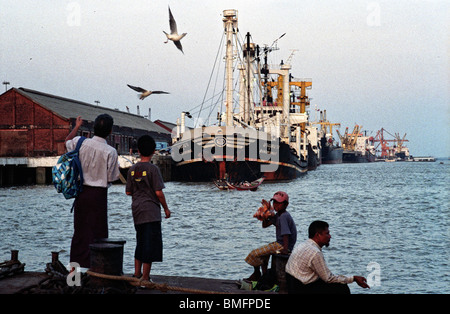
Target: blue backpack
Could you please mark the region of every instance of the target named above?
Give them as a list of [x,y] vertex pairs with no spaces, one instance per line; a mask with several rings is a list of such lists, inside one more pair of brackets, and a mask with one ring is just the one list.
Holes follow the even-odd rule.
[[81,164],[79,158],[79,150],[83,141],[87,138],[81,136],[77,143],[75,150],[66,153],[62,155],[59,159],[57,163],[52,169],[52,180],[55,187],[58,193],[62,193],[66,199],[76,198],[82,190],[83,180],[83,174]]

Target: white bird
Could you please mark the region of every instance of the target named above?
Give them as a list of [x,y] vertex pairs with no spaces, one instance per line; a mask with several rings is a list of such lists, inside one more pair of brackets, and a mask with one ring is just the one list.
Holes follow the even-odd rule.
[[138,97],[142,100],[151,95],[152,94],[169,94],[168,92],[160,91],[152,91],[144,89],[140,87],[138,87],[132,86],[127,84],[127,86],[136,91],[141,93],[142,94]]
[[167,40],[163,43],[168,43],[169,40],[173,41],[173,42],[178,49],[184,54],[180,40],[188,33],[183,33],[180,35],[178,34],[176,21],[175,20],[171,12],[170,7],[169,8],[169,17],[170,31],[171,33],[169,34],[164,31],[163,31],[167,38]]

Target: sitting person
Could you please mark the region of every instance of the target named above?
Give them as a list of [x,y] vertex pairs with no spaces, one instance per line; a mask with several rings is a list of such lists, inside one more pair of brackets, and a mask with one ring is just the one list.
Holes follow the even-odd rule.
[[287,193],[279,191],[275,193],[271,200],[273,203],[273,209],[277,213],[262,221],[262,227],[266,228],[274,224],[276,228],[276,241],[253,250],[249,254],[245,259],[248,264],[254,267],[254,271],[250,277],[245,280],[256,281],[261,277],[260,267],[263,275],[267,272],[267,268],[270,255],[278,252],[286,254],[294,248],[297,236],[296,226],[290,214],[286,209],[289,203],[289,197]]
[[328,248],[331,237],[328,227],[328,223],[321,221],[315,221],[310,224],[308,231],[309,239],[295,248],[290,256],[286,265],[286,280],[289,294],[312,293],[336,293],[349,294],[350,290],[347,284],[355,282],[360,286],[364,288],[369,288],[364,277],[358,276],[353,276],[349,277],[342,275],[333,275],[327,266],[321,249],[324,245]]

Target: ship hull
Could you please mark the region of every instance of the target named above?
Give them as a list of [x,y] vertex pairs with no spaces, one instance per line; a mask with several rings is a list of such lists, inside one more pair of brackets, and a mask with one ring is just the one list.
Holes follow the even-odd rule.
[[264,177],[266,181],[278,181],[291,180],[299,177],[307,173],[307,169],[298,168],[290,163],[283,163],[279,165],[277,171],[265,172],[260,171],[260,167],[265,162],[251,161],[240,161],[236,162],[224,161],[198,161],[192,160],[192,161],[175,164],[173,176],[175,181],[188,182],[208,182],[221,177],[220,169],[222,164],[224,164],[229,181],[236,182],[252,180],[259,177]]
[[361,163],[374,162],[375,160],[375,155],[371,154],[368,151],[366,155],[362,155],[360,152],[350,151],[346,151],[344,150],[342,159],[344,164],[345,163]]
[[343,161],[343,148],[333,146],[329,146],[325,148],[324,148],[322,152],[322,163],[325,164],[341,164]]
[[258,133],[251,134],[247,132],[232,132],[224,127],[209,127],[209,129],[203,129],[201,135],[198,131],[196,136],[192,130],[188,139],[177,141],[172,148],[172,155],[174,160],[173,175],[174,180],[179,181],[203,182],[226,178],[232,182],[247,180],[251,181],[264,176],[266,181],[291,180],[307,173],[308,167],[308,162],[298,157],[289,145],[277,139],[266,140],[266,135],[262,136]]
[[320,141],[321,145],[321,160],[322,164],[338,164],[342,163],[343,155],[343,148],[332,144],[332,141],[327,141],[327,137],[322,137]]
[[317,168],[321,163],[318,156],[317,155],[312,148],[310,144],[308,146],[308,159],[307,157],[308,162],[307,163],[308,167],[308,171],[314,170],[318,169]]

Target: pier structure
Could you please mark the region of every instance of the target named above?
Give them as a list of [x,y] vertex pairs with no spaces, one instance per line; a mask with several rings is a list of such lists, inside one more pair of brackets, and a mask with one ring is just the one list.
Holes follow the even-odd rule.
[[[122,239],[113,239],[105,238],[96,240],[91,246],[91,266],[87,271],[82,273],[77,270],[69,274],[70,268],[59,261],[59,252],[51,251],[51,261],[42,266],[45,272],[25,271],[26,263],[22,263],[18,258],[19,250],[11,250],[11,260],[1,263],[2,269],[0,276],[2,283],[0,287],[0,294],[106,294],[110,293],[133,294],[218,294],[226,295],[237,294],[273,295],[279,293],[286,293],[286,290],[261,290],[250,288],[251,284],[245,284],[240,280],[236,280],[178,276],[152,275],[152,281],[146,281],[123,273],[123,252],[126,241]],[[284,268],[284,263],[277,261],[278,267]],[[131,287],[141,287],[141,289],[135,289]],[[272,268],[276,267],[272,263]]]
[[[83,123],[77,134],[89,138],[95,134],[93,128],[95,119],[98,115],[106,113],[112,116],[115,121],[111,135],[106,139],[108,144],[115,148],[120,156],[119,161],[122,175],[126,176],[127,169],[132,165],[134,156],[137,152],[136,142],[141,135],[151,135],[159,147],[167,147],[171,142],[171,132],[167,129],[142,116],[114,109],[67,98],[25,88],[12,88],[0,95],[0,186],[22,184],[51,184],[51,169],[57,162],[59,157],[66,152],[65,139],[74,126],[77,117],[81,116]],[[171,157],[156,154],[152,162],[159,166],[165,180],[171,180]]]
[[[50,157],[0,157],[0,187],[7,186],[33,184],[44,185],[52,183],[52,167],[55,166],[60,156],[54,156]],[[167,182],[172,180],[172,165],[173,161],[170,155],[155,154],[152,158],[151,162],[157,166],[160,170],[164,181]],[[135,163],[139,161],[138,155],[119,155],[119,165],[122,176],[121,181],[125,179],[128,169]]]

